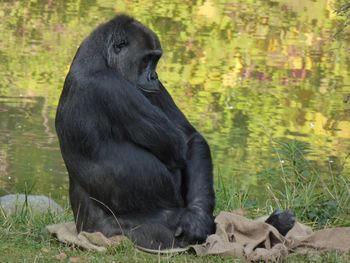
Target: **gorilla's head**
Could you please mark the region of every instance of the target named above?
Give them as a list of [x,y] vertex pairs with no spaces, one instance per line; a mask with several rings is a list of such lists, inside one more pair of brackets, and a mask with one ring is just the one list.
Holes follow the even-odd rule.
[[108,30],[106,45],[107,45],[107,51],[106,58],[108,67],[115,69],[126,79],[133,84],[144,91],[149,92],[155,92],[159,90],[159,83],[156,71],[157,64],[162,54],[162,51],[159,40],[155,33],[137,21],[130,17],[122,15],[123,16],[118,16],[104,25]]
[[[106,67],[116,70],[120,75],[134,85],[146,92],[155,92],[159,91],[159,82],[156,70],[157,64],[162,54],[162,51],[159,40],[155,33],[134,19],[126,15],[118,15],[113,19],[97,28],[81,45],[74,60],[78,60],[80,65],[84,64],[84,70],[89,74],[99,71]],[[77,67],[81,72],[81,67]],[[74,67],[74,61],[72,66]]]

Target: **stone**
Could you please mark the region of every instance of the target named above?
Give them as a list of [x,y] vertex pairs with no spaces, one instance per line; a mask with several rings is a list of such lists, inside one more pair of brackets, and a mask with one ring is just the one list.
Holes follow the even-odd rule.
[[[63,208],[53,200],[43,195],[27,195],[27,199],[28,207],[32,213],[40,214],[49,212],[58,213],[63,213]],[[11,194],[0,197],[0,208],[6,215],[10,215],[16,213],[20,213],[25,206],[26,194]]]

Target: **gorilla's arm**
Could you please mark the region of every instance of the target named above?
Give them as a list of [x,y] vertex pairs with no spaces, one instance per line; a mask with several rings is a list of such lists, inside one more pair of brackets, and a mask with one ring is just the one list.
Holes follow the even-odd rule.
[[151,104],[138,89],[122,78],[118,76],[115,71],[105,70],[105,71],[97,73],[91,78],[95,98],[103,109],[103,113],[107,115],[112,124],[118,124],[118,127],[122,127],[123,132],[130,140],[153,153],[155,156],[169,167],[172,168],[182,165],[185,158],[186,148],[185,139],[179,130],[172,123],[164,113],[156,107]]
[[205,140],[200,134],[196,132],[191,137],[188,142],[188,149],[186,161],[186,185],[187,189],[186,193],[187,207],[194,209],[199,209],[208,213],[212,213],[214,208],[214,199],[215,201],[213,186],[212,167],[212,163],[209,146]]
[[208,212],[212,212],[214,208],[214,193],[213,186],[212,163],[210,149],[205,139],[196,131],[176,105],[167,90],[161,85],[161,91],[150,100],[160,107],[163,111],[176,125],[186,136],[187,149],[186,158],[186,168],[185,172],[186,176],[185,180],[186,188],[186,202],[188,207],[199,208]]
[[206,237],[205,233],[212,232],[214,227],[212,215],[215,203],[215,198],[213,186],[212,163],[209,146],[205,140],[194,128],[178,108],[165,88],[161,84],[161,90],[158,94],[149,96],[150,101],[159,106],[168,117],[171,118],[178,128],[186,135],[187,141],[187,147],[185,175],[184,181],[185,187],[185,200],[188,213],[183,216],[182,224],[181,228],[177,234],[182,234],[179,232],[184,232],[190,235],[187,239],[199,240]]

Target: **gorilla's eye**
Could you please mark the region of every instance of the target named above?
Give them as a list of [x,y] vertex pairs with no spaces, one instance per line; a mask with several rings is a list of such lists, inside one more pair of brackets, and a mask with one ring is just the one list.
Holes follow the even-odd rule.
[[121,40],[121,41],[115,44],[114,46],[114,50],[117,54],[118,53],[122,50],[121,49],[127,45],[127,42],[125,40]]
[[141,63],[141,69],[144,70],[147,68],[149,61],[150,60],[148,56],[145,56],[147,57],[142,58]]

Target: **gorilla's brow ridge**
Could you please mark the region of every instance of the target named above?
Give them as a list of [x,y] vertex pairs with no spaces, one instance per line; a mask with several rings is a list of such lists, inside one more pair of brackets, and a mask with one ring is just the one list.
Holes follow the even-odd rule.
[[134,20],[131,23],[140,29],[147,34],[144,35],[146,35],[148,42],[148,43],[152,44],[152,48],[156,50],[159,45],[160,47],[160,43],[155,33],[151,30],[139,22]]

